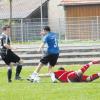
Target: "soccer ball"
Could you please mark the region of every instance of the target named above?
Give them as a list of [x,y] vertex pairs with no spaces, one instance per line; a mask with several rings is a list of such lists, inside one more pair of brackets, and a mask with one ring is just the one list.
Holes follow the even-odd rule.
[[39,83],[40,81],[40,77],[38,76],[36,76],[33,81],[33,83]]

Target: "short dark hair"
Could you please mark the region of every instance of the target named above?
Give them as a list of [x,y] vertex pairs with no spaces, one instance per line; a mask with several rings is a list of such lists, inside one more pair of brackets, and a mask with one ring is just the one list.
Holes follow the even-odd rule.
[[3,26],[2,30],[4,31],[8,29],[6,28],[12,28],[8,25],[4,25],[6,26]]
[[59,68],[57,69],[59,70],[66,70],[62,67],[61,67]]
[[44,29],[45,31],[49,31],[50,33],[51,30],[49,26],[45,26]]

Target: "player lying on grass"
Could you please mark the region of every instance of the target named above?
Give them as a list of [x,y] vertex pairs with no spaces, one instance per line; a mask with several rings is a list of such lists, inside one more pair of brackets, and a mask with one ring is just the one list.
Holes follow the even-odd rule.
[[[49,77],[47,76],[51,77],[52,81],[55,82],[57,81],[55,80],[59,80],[61,82],[90,82],[100,77],[100,73],[93,74],[90,76],[84,75],[84,71],[85,73],[86,71],[92,64],[96,64],[100,63],[100,61],[93,61],[89,63],[84,65],[82,68],[76,71],[67,71],[63,68],[62,67],[58,69],[60,70],[58,70],[53,73],[51,74],[53,75],[45,74],[39,74],[37,78],[37,81],[39,77]],[[36,78],[35,81],[36,83]],[[32,81],[31,79],[30,81]]]

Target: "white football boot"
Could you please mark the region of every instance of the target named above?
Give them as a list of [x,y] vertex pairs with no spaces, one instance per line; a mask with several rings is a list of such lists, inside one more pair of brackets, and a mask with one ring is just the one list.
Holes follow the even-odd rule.
[[56,80],[55,75],[52,71],[50,74],[51,79],[53,83],[57,83],[57,78]]

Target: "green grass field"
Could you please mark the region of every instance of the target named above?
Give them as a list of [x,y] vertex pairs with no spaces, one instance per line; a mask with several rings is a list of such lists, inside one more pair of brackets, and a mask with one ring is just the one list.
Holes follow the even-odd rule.
[[[55,83],[51,83],[51,79],[49,78],[42,78],[40,82],[41,83],[31,83],[26,80],[19,81],[15,81],[14,78],[15,68],[13,68],[13,81],[12,83],[8,83],[7,80],[6,72],[6,68],[0,68],[0,100],[100,100],[100,79],[95,80],[94,82],[88,83]],[[22,72],[21,75],[25,80],[27,78],[29,74],[31,74],[34,69],[34,67],[24,67]],[[100,72],[100,65],[94,65],[96,66],[91,66],[85,74],[91,75],[93,73]],[[80,68],[80,66],[79,65],[75,66],[71,65],[73,66],[64,66],[69,70],[76,70]],[[41,73],[45,73],[47,70],[47,68],[45,66],[41,71]],[[58,68],[56,67],[53,69],[55,70]]]

